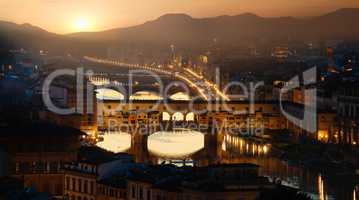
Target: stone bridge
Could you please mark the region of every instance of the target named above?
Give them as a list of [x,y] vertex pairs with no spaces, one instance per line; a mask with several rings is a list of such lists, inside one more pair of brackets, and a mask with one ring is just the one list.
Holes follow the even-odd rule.
[[[150,80],[134,80],[130,81],[126,80],[118,81],[120,80],[110,79],[106,77],[101,77],[95,76],[97,77],[91,77],[90,80],[96,87],[96,89],[107,89],[115,91],[123,95],[125,99],[130,99],[131,96],[135,95],[140,92],[145,92],[150,93],[156,95],[162,99],[168,98],[178,93],[185,93],[190,97],[194,97],[198,95],[196,91],[189,87],[183,82],[170,79],[164,79],[159,82],[154,80],[148,81]],[[152,98],[147,100],[153,100]]]

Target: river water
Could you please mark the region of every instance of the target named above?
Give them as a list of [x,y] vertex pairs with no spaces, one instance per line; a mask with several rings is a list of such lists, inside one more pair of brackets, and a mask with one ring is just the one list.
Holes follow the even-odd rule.
[[359,186],[351,183],[351,181],[332,179],[332,177],[324,175],[320,173],[306,168],[302,166],[298,166],[279,159],[273,155],[271,148],[271,144],[251,140],[225,134],[221,137],[215,136],[206,136],[198,132],[189,131],[175,132],[160,132],[144,138],[139,139],[128,134],[124,133],[115,133],[102,135],[105,141],[98,143],[98,146],[114,152],[127,152],[134,155],[136,162],[143,162],[155,164],[170,163],[180,166],[186,165],[193,166],[204,166],[212,164],[216,164],[253,163],[260,166],[260,175],[274,179],[281,180],[282,184],[297,188],[311,196],[315,200],[330,200],[334,199],[341,200],[356,200],[359,190]]

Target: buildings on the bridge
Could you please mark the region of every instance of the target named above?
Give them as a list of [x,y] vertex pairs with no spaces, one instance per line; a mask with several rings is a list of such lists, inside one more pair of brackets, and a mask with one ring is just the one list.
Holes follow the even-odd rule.
[[[193,108],[189,108],[189,103],[185,101],[172,101],[165,104],[162,102],[156,105],[154,101],[135,101],[130,104],[124,104],[119,101],[104,101],[99,105],[103,110],[101,111],[103,122],[100,126],[104,129],[118,129],[121,127],[132,126],[138,124],[144,124],[152,126],[156,126],[166,122],[191,123],[201,127],[217,126],[227,128],[247,129],[280,130],[291,129],[290,123],[282,114],[281,109],[277,102],[273,101],[261,102],[256,102],[252,107],[248,102],[240,101],[235,101],[222,103],[194,102]],[[334,120],[328,116],[322,116],[327,113],[318,113],[318,126],[322,132],[329,131],[329,124]],[[301,107],[297,108],[297,104],[287,103],[299,111]],[[324,117],[328,117],[328,121],[322,120]],[[156,111],[150,111],[155,107]],[[192,111],[203,111],[198,113]]]
[[[103,123],[98,125],[104,130],[128,130],[128,127],[135,126],[139,124],[156,127],[168,122],[185,125],[194,125],[199,130],[205,130],[209,127],[223,128],[235,130],[244,130],[240,133],[245,133],[250,130],[255,130],[250,134],[263,134],[267,135],[276,132],[288,132],[293,133],[295,140],[302,136],[311,138],[326,143],[328,142],[339,143],[338,133],[338,129],[336,125],[337,115],[334,110],[317,108],[316,123],[316,131],[312,132],[308,132],[304,127],[294,124],[283,115],[283,110],[299,118],[303,117],[304,108],[301,104],[290,102],[284,102],[282,109],[277,101],[272,101],[256,102],[252,107],[248,102],[240,101],[235,101],[223,103],[194,102],[193,108],[189,109],[189,103],[185,101],[172,101],[165,104],[161,102],[155,106],[155,101],[135,101],[130,104],[123,104],[119,101],[110,101],[105,101],[100,104]],[[203,111],[200,113],[196,113],[192,110]],[[155,107],[156,111],[150,111]]]

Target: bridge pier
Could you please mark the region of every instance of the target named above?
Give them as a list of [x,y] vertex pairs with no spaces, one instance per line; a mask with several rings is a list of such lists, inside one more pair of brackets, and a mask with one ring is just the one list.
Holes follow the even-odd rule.
[[142,126],[138,124],[135,126],[133,126],[133,128],[131,132],[132,133],[131,140],[131,146],[130,153],[133,154],[136,162],[145,163],[149,162],[149,156],[147,146],[147,142],[148,136],[146,129],[147,128]]

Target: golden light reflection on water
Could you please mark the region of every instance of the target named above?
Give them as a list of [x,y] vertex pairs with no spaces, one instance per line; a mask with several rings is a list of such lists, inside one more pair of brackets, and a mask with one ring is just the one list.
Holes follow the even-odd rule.
[[[311,196],[315,200],[334,200],[336,197],[333,193],[335,189],[330,185],[324,177],[315,172],[308,171],[296,166],[293,166],[284,161],[268,155],[271,151],[271,145],[245,138],[229,135],[225,135],[222,142],[220,139],[218,144],[222,151],[217,152],[221,163],[243,163],[248,162],[260,165],[260,174],[266,176],[282,180],[282,184],[301,189]],[[164,163],[169,164],[173,164],[179,166],[187,165],[187,166],[207,164],[207,156],[202,157],[204,152],[209,152],[209,146],[204,147],[204,134],[194,131],[183,131],[179,132],[159,132],[149,137],[148,144],[148,150],[145,148],[138,148],[138,151],[144,151],[147,156],[149,151],[154,160],[154,163],[160,164]],[[104,141],[97,145],[108,150],[116,152],[123,152],[136,147],[131,147],[131,136],[127,134],[118,135],[114,134],[104,134]],[[358,188],[346,188],[346,198],[356,200]],[[135,151],[135,155],[141,157],[142,154]],[[215,155],[210,154],[212,159],[217,159]],[[206,151],[200,151],[207,147]]]
[[204,148],[204,136],[202,133],[194,131],[176,131],[174,132],[159,132],[152,135],[148,137],[148,150],[153,154],[160,157],[176,158],[180,158],[187,157],[195,153]]
[[358,186],[355,186],[353,192],[353,200],[357,200]]
[[322,178],[321,173],[318,177],[318,188],[319,196],[319,200],[327,200],[327,197],[325,193],[324,186],[324,182]]
[[127,133],[123,133],[117,132],[119,133],[107,133],[100,137],[103,137],[103,141],[96,144],[98,146],[109,151],[117,153],[124,152],[125,152],[131,148],[131,135]]
[[243,154],[244,155],[249,155],[254,157],[256,156],[260,156],[267,155],[269,151],[269,144],[258,144],[255,142],[247,141],[244,139],[238,136],[234,136],[227,134],[226,134],[223,141],[222,146],[222,150],[227,152]]
[[353,200],[356,200],[356,190],[354,188],[353,195]]

